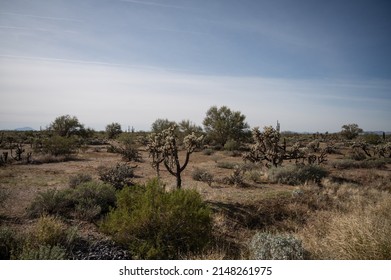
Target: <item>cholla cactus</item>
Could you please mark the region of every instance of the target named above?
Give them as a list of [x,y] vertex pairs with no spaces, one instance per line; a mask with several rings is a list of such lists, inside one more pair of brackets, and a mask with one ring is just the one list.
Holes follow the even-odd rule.
[[264,131],[260,132],[258,127],[254,128],[252,132],[253,139],[255,144],[251,146],[250,151],[244,155],[244,159],[253,162],[258,162],[267,161],[266,166],[270,167],[272,165],[276,167],[282,163],[286,152],[285,143],[282,147],[279,143],[280,141],[280,132],[276,129],[271,126],[267,126],[269,127],[264,127]]
[[371,157],[372,155],[370,153],[370,145],[368,143],[362,142],[354,142],[352,146],[353,152],[357,152],[358,153],[361,149],[365,154],[366,156]]
[[160,133],[155,134],[151,135],[150,140],[147,146],[153,161],[152,164],[156,169],[158,176],[159,174],[159,165],[163,162],[168,172],[172,175],[176,177],[177,181],[177,188],[181,188],[181,174],[186,167],[188,163],[190,158],[190,154],[194,152],[196,148],[203,140],[203,136],[197,137],[194,133],[187,135],[184,139],[184,145],[186,153],[185,161],[181,167],[179,160],[178,136],[175,134],[176,126],[174,125],[169,128],[164,130]]
[[163,145],[164,147],[163,141],[163,137],[162,133],[152,133],[149,137],[147,144],[147,147],[149,151],[149,155],[152,159],[152,163],[151,164],[153,168],[155,168],[157,175],[158,179],[160,176],[160,165],[163,161],[164,160],[163,155],[163,150],[164,152]]
[[387,143],[375,146],[374,148],[374,152],[377,157],[391,158],[391,142],[387,142]]
[[[304,165],[306,159],[309,164],[320,164],[326,161],[326,157],[330,150],[328,147],[321,149],[319,141],[312,141],[307,147],[303,147],[300,143],[296,143],[288,150],[286,147],[285,138],[282,144],[280,144],[280,140],[281,136],[279,131],[270,126],[264,128],[264,132],[260,132],[258,127],[253,129],[252,133],[255,144],[250,147],[250,151],[244,155],[244,160],[248,160],[252,162],[262,162],[266,161],[266,166],[269,167],[273,166],[276,167],[282,164],[283,160],[295,160],[297,164],[301,159]],[[320,153],[320,155],[314,154],[316,153]]]

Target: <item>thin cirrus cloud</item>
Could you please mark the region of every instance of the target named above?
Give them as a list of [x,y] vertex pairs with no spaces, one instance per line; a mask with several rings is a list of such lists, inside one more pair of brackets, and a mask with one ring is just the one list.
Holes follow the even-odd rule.
[[13,16],[19,17],[23,17],[48,20],[61,21],[79,22],[78,23],[85,21],[84,20],[75,18],[65,17],[67,18],[61,17],[56,17],[44,16],[29,14],[25,14],[9,12],[0,12],[0,15]]
[[[57,116],[63,114],[72,114],[78,116],[83,123],[97,129],[103,129],[107,123],[118,121],[124,125],[132,125],[137,129],[148,130],[152,122],[158,118],[167,118],[178,121],[188,119],[201,124],[207,109],[213,105],[221,106],[226,105],[245,114],[251,126],[261,126],[273,124],[279,120],[287,130],[308,131],[317,131],[322,130],[337,131],[341,125],[354,119],[352,115],[355,111],[351,104],[357,103],[362,113],[368,112],[364,105],[369,102],[378,107],[378,113],[389,114],[385,108],[391,104],[386,98],[356,96],[352,93],[346,95],[346,87],[350,86],[356,89],[367,86],[362,80],[359,84],[352,80],[350,85],[334,82],[331,94],[324,93],[318,94],[313,93],[324,88],[324,81],[303,81],[254,77],[207,76],[141,67],[126,67],[95,62],[69,61],[57,59],[10,58],[1,57],[0,91],[6,93],[1,104],[1,126],[9,127],[15,119],[20,119],[24,113],[26,120],[30,114],[36,116],[42,113],[42,118],[35,117],[35,126],[44,126]],[[371,115],[361,116],[355,113],[354,118],[366,126]],[[9,104],[16,104],[19,109],[15,112]],[[350,105],[341,103],[341,99],[349,100]],[[382,82],[370,85],[382,87]],[[328,126],[330,119],[336,122]],[[331,104],[343,104],[337,106]]]

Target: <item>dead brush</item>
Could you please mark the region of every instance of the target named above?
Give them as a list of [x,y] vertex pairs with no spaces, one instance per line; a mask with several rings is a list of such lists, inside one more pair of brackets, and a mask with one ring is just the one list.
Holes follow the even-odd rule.
[[347,206],[346,212],[342,212],[337,210],[331,211],[322,211],[311,217],[304,228],[300,232],[304,246],[310,254],[312,259],[343,259],[356,260],[361,259],[368,260],[372,259],[383,260],[389,260],[391,256],[391,195],[383,192],[377,192],[377,196],[376,201],[373,201],[374,197],[370,197],[367,202],[368,195],[373,195],[373,193],[367,192],[362,192],[355,195],[354,199]]

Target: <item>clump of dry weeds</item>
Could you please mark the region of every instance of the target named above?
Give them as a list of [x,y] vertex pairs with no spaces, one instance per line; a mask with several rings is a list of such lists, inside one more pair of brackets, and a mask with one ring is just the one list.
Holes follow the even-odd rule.
[[372,259],[391,259],[391,193],[368,187],[361,187],[344,184],[341,185],[329,183],[323,192],[327,193],[336,206],[332,209],[319,211],[312,215],[304,227],[299,233],[303,241],[304,246],[313,259],[363,259],[367,260]]

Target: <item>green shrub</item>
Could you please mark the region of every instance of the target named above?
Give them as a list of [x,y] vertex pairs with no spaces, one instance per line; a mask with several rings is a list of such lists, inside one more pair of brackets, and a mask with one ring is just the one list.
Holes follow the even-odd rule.
[[127,246],[135,258],[146,259],[176,259],[181,254],[200,251],[208,243],[211,232],[211,221],[210,210],[203,202],[200,195],[194,190],[189,190],[177,189],[168,193],[159,184],[157,180],[149,182],[145,187],[138,186],[124,188],[117,194],[117,208],[110,212],[101,227],[104,232],[111,234],[116,241],[123,245]]
[[107,167],[102,166],[98,168],[99,175],[100,179],[101,180],[105,183],[111,184],[113,186],[117,189],[121,189],[126,186],[130,186],[134,184],[133,183],[131,179],[134,178],[134,168],[129,166],[126,164],[122,164],[118,163],[116,166],[107,168]]
[[114,206],[116,201],[115,190],[113,186],[107,184],[92,182],[88,182],[80,185],[75,188],[72,193],[72,198],[75,209],[76,214],[79,218],[90,221],[108,212],[110,208]]
[[234,151],[239,150],[240,146],[240,145],[237,141],[230,139],[232,140],[228,140],[224,145],[224,150],[229,151]]
[[87,174],[83,174],[81,173],[79,174],[75,174],[77,175],[70,176],[69,181],[69,186],[72,188],[74,188],[79,185],[83,183],[92,181],[92,179],[91,175]]
[[291,235],[277,234],[273,234],[266,232],[262,232],[255,234],[250,243],[249,249],[250,253],[250,258],[258,260],[303,260],[305,252],[303,248],[301,240],[298,239]]
[[12,254],[15,250],[17,247],[18,242],[17,241],[16,234],[14,231],[7,227],[1,227],[0,230],[0,260],[7,260],[11,259]]
[[303,166],[299,165],[292,165],[290,166],[271,168],[269,171],[269,180],[272,182],[291,185],[298,185],[303,184],[310,181],[320,183],[321,179],[327,176],[328,172],[323,168],[319,166],[315,165],[307,165]]
[[77,138],[78,137],[64,137],[56,135],[49,138],[43,140],[42,143],[41,152],[55,156],[69,156],[72,154],[77,153],[78,149],[81,147],[80,143]]

